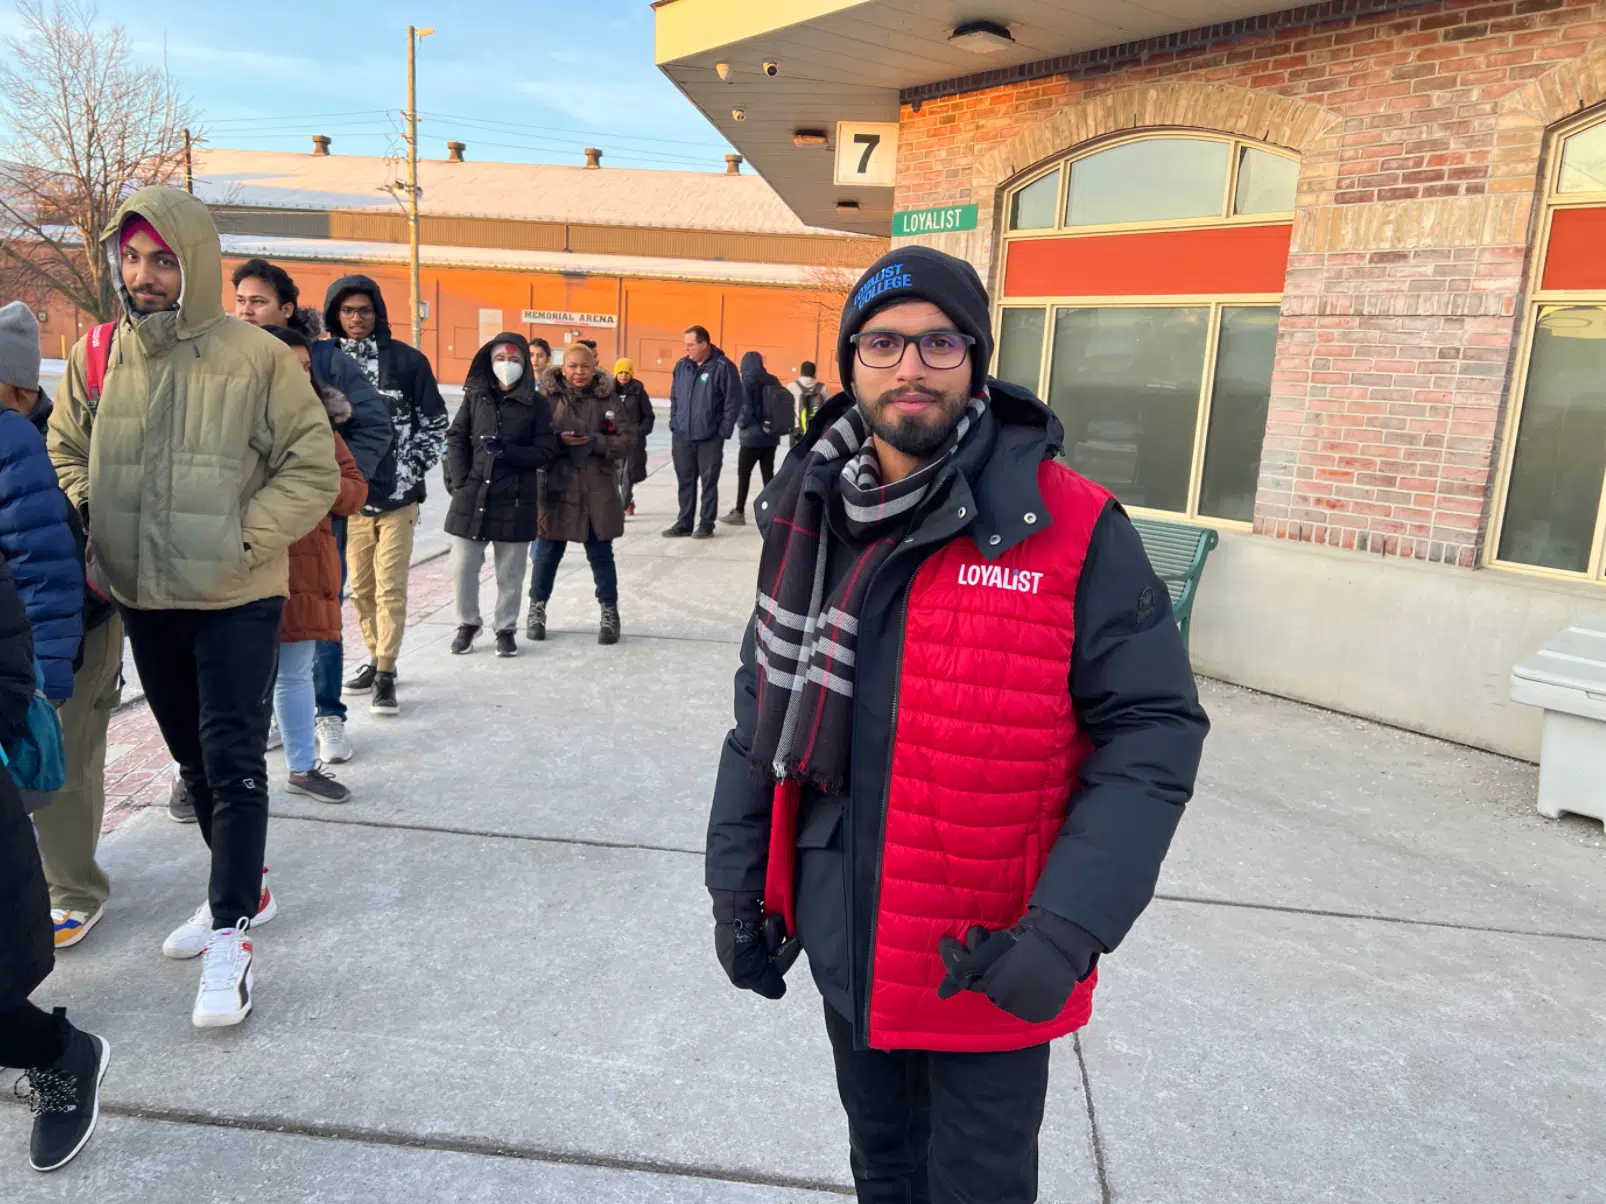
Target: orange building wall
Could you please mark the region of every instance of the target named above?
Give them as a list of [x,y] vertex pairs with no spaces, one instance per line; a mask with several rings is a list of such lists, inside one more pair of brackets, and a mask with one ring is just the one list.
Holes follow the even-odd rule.
[[[544,338],[558,350],[576,337],[594,338],[606,368],[622,355],[633,358],[639,375],[654,398],[667,401],[673,364],[684,354],[683,333],[688,325],[702,324],[734,362],[748,349],[763,352],[767,367],[785,382],[794,379],[801,361],[813,359],[830,387],[835,388],[834,347],[839,300],[802,289],[774,286],[705,284],[670,281],[456,268],[421,272],[422,296],[431,306],[421,345],[442,382],[460,385],[481,342],[481,310],[485,313],[487,335],[509,330]],[[326,290],[335,279],[354,272],[370,276],[382,290],[395,334],[410,339],[409,283],[405,266],[371,265],[279,260],[300,288],[302,303],[322,310]],[[47,357],[60,357],[91,325],[85,317],[59,301],[53,302],[41,330],[41,351]],[[525,308],[618,316],[615,328],[525,324],[520,319]],[[224,260],[225,305],[232,304],[231,273],[244,258],[232,255]]]

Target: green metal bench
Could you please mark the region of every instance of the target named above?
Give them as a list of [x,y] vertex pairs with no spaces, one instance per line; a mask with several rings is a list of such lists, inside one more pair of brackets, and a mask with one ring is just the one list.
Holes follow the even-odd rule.
[[1186,647],[1188,643],[1192,611],[1198,585],[1208,554],[1220,543],[1217,530],[1187,524],[1144,518],[1132,518],[1132,522],[1139,535],[1152,566],[1168,590],[1177,622]]

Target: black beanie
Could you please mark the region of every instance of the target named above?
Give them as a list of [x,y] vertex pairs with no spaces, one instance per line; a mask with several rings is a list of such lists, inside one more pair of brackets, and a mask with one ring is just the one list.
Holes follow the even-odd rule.
[[908,246],[893,250],[870,267],[853,288],[843,311],[838,342],[839,374],[844,386],[851,394],[855,349],[850,341],[875,311],[902,300],[918,299],[936,304],[952,321],[956,330],[977,340],[972,352],[972,396],[978,395],[985,382],[993,353],[989,300],[985,287],[971,263],[925,246]]

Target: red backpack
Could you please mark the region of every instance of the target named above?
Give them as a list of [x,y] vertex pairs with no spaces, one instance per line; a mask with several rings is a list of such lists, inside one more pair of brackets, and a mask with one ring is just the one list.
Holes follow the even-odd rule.
[[[93,414],[98,405],[108,367],[115,323],[104,323],[91,328],[86,346],[85,381],[88,406]],[[93,600],[85,608],[108,607],[112,604],[109,584],[96,561],[81,520],[74,510],[74,534],[82,539],[81,552],[85,573],[85,589]]]
[[107,322],[91,328],[86,346],[85,382],[89,406],[92,412],[98,405],[108,368],[115,323]]

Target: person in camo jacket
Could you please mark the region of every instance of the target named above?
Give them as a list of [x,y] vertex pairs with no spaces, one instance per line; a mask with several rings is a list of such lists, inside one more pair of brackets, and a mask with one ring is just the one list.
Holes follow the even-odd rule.
[[410,559],[420,507],[426,496],[426,476],[443,456],[449,416],[428,360],[420,351],[393,337],[382,292],[374,281],[364,275],[350,275],[333,282],[326,295],[324,322],[343,352],[355,359],[366,375],[390,401],[395,436],[385,461],[370,483],[369,499],[362,512],[348,519],[347,554],[352,594],[369,657],[345,683],[346,694],[371,694],[370,711],[381,716],[397,716],[396,661],[404,632]]

